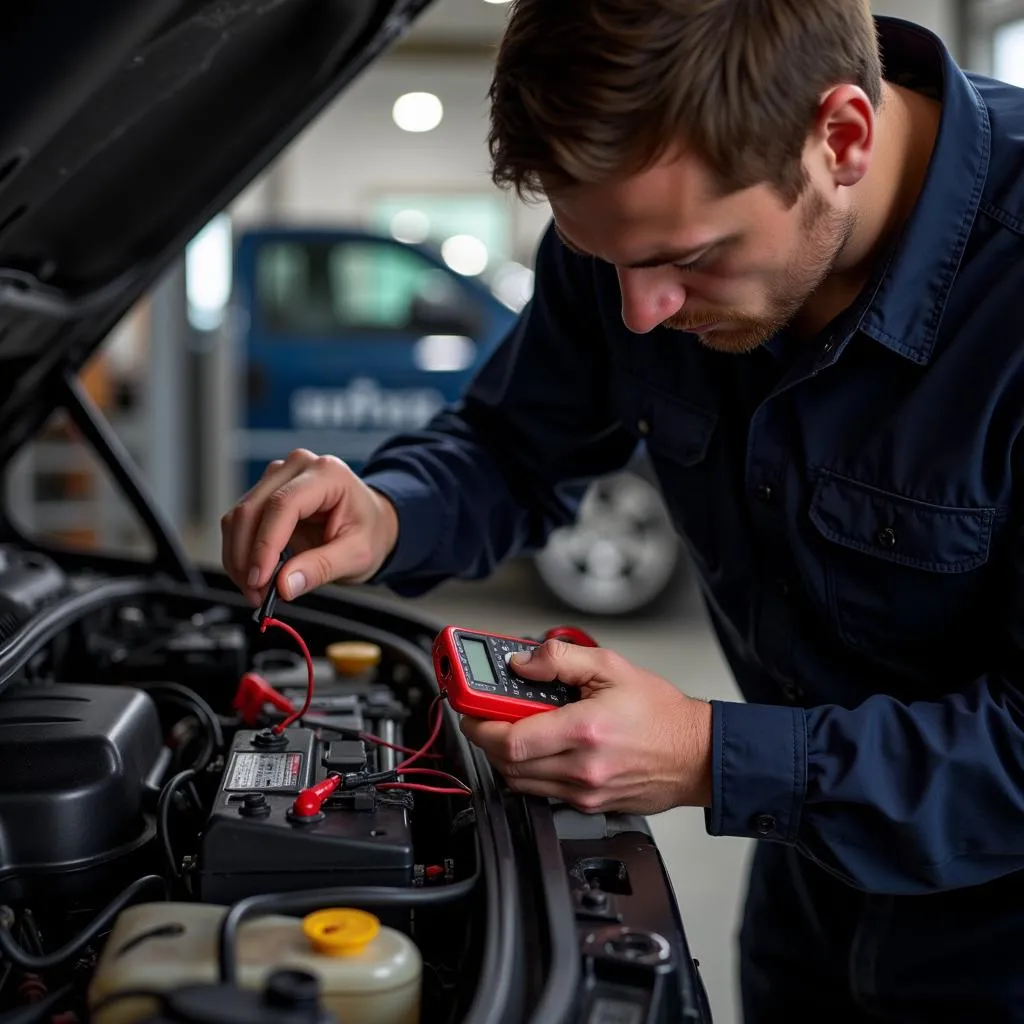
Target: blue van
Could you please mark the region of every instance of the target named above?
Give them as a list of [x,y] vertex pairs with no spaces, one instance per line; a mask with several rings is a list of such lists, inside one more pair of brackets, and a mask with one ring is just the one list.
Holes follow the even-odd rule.
[[[337,455],[358,471],[375,448],[392,435],[422,426],[443,404],[457,399],[476,371],[514,324],[517,314],[480,279],[455,272],[433,248],[355,229],[267,227],[245,231],[238,239],[233,276],[235,311],[244,384],[242,388],[240,446],[244,487],[252,487],[269,462],[297,447]],[[645,608],[668,588],[679,560],[679,542],[656,485],[642,464],[639,468],[596,483],[585,498],[577,525],[557,532],[533,561],[545,586],[568,608],[594,615],[622,615]]]
[[516,315],[477,280],[454,273],[434,250],[355,230],[291,229],[275,228],[248,231],[239,238],[234,275],[236,310],[241,312],[242,354],[244,372],[242,440],[246,487],[253,485],[269,461],[296,447],[336,454],[358,470],[378,444],[398,432],[419,427],[445,403],[457,399],[476,369],[513,325]]

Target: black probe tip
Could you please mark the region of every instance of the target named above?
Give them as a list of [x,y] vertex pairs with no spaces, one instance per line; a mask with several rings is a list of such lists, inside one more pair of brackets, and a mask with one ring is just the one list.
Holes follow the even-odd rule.
[[285,548],[281,554],[268,586],[266,594],[260,606],[253,614],[253,620],[262,627],[266,620],[272,617],[279,597],[277,583],[279,574],[283,566],[292,556],[291,548]]

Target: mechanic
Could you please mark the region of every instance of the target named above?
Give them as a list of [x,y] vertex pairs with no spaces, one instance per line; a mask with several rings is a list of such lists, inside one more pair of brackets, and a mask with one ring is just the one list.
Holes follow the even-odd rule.
[[583,701],[512,724],[464,720],[463,729],[518,791],[562,800],[591,812],[704,807],[709,834],[758,839],[739,944],[746,1021],[1024,1021],[1024,494],[1024,461],[1024,91],[962,72],[936,36],[907,22],[871,17],[867,0],[517,0],[500,50],[490,98],[494,181],[549,201],[554,218],[538,249],[534,300],[458,406],[382,448],[359,479],[337,459],[299,451],[276,463],[223,522],[225,569],[256,603],[289,539],[298,551],[281,575],[286,599],[331,580],[385,582],[401,595],[420,595],[449,577],[479,578],[570,520],[588,480],[621,469],[643,441],[697,569],[712,621],[745,701],[706,701],[683,694],[700,680],[658,678],[612,652],[548,643],[517,671],[582,686]]

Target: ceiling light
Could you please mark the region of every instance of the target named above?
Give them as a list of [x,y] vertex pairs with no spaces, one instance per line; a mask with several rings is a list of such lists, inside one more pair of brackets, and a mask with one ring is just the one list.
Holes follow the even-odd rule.
[[395,239],[404,243],[423,243],[429,235],[430,223],[428,216],[422,211],[414,209],[406,209],[395,213],[390,222],[390,232]]
[[442,244],[441,251],[442,258],[452,270],[465,276],[475,276],[483,272],[488,263],[489,255],[487,248],[481,240],[471,235],[456,235],[449,238]]
[[409,132],[427,132],[437,128],[443,117],[443,107],[439,98],[435,94],[424,92],[413,92],[402,95],[395,101],[392,112],[393,120],[398,127]]
[[220,327],[230,297],[232,260],[232,233],[230,216],[219,213],[187,245],[185,253],[185,267],[188,320],[197,330],[208,331]]

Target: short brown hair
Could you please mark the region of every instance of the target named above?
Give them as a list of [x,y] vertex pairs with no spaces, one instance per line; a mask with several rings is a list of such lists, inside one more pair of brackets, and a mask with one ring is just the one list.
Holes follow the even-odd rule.
[[521,197],[542,192],[541,179],[560,186],[601,181],[649,168],[676,142],[684,143],[708,164],[724,194],[768,181],[791,204],[801,195],[805,182],[801,155],[823,92],[844,82],[860,85],[877,108],[882,100],[882,71],[878,40],[869,0],[514,0],[491,87],[491,126],[488,140],[496,185],[513,187]]

